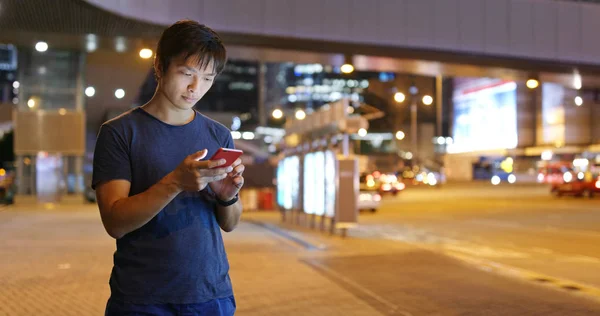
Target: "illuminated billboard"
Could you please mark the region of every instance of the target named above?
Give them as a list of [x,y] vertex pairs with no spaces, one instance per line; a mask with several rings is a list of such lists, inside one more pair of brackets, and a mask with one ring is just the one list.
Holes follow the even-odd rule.
[[553,83],[542,83],[542,143],[547,144],[565,144],[565,110],[564,106],[565,94],[565,88],[561,85]]
[[453,99],[454,110],[453,127],[453,144],[448,145],[448,152],[453,153],[516,148],[518,143],[517,130],[517,86],[515,82],[482,78],[470,81],[462,87],[455,88]]
[[289,210],[298,207],[299,181],[299,158],[295,156],[285,158],[279,162],[276,175],[277,181],[277,204],[284,209]]
[[314,190],[314,202],[313,206],[315,215],[322,216],[325,212],[325,156],[324,152],[316,152],[314,158],[314,168],[312,172],[314,173],[314,182],[312,186]]
[[304,165],[303,172],[304,170],[303,181],[304,179],[303,186],[304,184],[303,200],[304,212],[308,214],[314,214],[315,210],[315,189],[314,184],[316,179],[314,170],[315,170],[315,153],[307,153],[304,158]]

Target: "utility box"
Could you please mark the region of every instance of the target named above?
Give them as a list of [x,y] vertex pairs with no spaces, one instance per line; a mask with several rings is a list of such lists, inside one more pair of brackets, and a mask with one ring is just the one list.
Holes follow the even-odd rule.
[[335,229],[346,229],[356,226],[358,221],[358,209],[359,185],[358,160],[354,157],[347,157],[338,155],[337,160],[337,185],[336,200],[335,223]]

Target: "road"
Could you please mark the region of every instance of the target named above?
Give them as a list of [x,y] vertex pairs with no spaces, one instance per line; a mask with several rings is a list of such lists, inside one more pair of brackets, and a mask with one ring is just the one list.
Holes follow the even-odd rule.
[[366,213],[362,215],[359,233],[375,234],[385,239],[400,240],[459,254],[470,255],[557,278],[571,280],[581,284],[600,288],[600,199],[587,199],[571,197],[555,198],[549,195],[547,187],[526,185],[518,186],[497,186],[483,185],[457,186],[440,189],[419,189],[404,192],[402,196],[386,198],[378,213],[373,215]]
[[[301,225],[279,224],[283,228],[297,230],[297,235],[312,240],[314,246],[325,251],[304,255],[304,261],[325,276],[373,307],[382,315],[600,315],[600,199],[552,198],[547,187],[535,185],[509,185],[493,186],[486,183],[472,183],[434,188],[410,188],[397,197],[385,196],[381,207],[376,214],[366,212],[361,214],[358,227],[350,229],[348,238],[314,238],[324,234],[309,229],[310,218],[300,218]],[[256,215],[256,219],[266,221],[267,217]]]

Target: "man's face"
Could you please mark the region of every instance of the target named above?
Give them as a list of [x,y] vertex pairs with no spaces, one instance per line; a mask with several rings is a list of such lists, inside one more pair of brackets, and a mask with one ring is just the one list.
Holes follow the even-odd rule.
[[159,91],[177,108],[183,110],[191,109],[205,94],[211,87],[216,76],[213,69],[214,64],[212,60],[204,67],[200,67],[193,57],[186,60],[182,58],[177,58],[172,60],[165,74],[160,74],[159,83]]

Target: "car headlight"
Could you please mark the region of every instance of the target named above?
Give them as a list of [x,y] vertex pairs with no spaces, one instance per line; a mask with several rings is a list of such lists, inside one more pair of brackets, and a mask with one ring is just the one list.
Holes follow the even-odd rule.
[[500,184],[501,180],[499,176],[495,175],[491,178],[491,182],[493,185],[497,185]]
[[563,180],[568,183],[569,181],[570,183],[573,179],[573,175],[569,172],[565,172],[563,175]]
[[508,177],[508,182],[512,184],[516,182],[516,176],[514,174],[510,174]]
[[544,180],[544,174],[540,173],[539,173],[537,177],[538,182],[543,182]]

